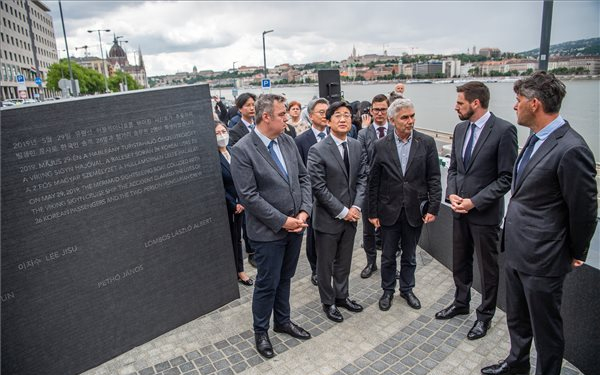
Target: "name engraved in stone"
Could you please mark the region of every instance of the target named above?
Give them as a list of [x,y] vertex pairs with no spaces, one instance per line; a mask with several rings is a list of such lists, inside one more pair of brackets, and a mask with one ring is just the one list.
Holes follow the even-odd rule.
[[6,293],[5,293],[0,296],[0,299],[2,303],[6,302],[10,300],[15,299],[15,292],[11,291]]
[[143,264],[140,264],[132,268],[129,268],[123,271],[110,276],[103,280],[97,282],[97,287],[102,288],[108,286],[125,279],[139,273],[139,272],[143,271]]
[[164,242],[175,238],[207,225],[213,222],[212,217],[210,217],[197,222],[193,223],[183,226],[172,231],[168,233],[163,234],[160,236],[149,240],[144,243],[144,246],[147,248],[160,244]]
[[26,271],[42,265],[47,262],[52,262],[60,258],[75,254],[79,251],[77,244],[71,246],[65,247],[57,250],[53,250],[45,254],[35,258],[26,260],[21,262],[16,266],[19,271]]

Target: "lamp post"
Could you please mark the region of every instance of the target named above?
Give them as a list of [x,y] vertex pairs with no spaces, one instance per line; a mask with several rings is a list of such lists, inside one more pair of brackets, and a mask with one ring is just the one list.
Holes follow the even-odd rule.
[[267,77],[267,70],[266,59],[265,40],[265,34],[273,32],[275,30],[269,30],[267,31],[263,31],[262,36],[263,48],[264,66],[264,74],[265,80]]
[[87,30],[88,34],[89,33],[97,32],[98,34],[100,47],[101,57],[103,64],[104,74],[105,86],[105,90],[108,94],[109,90],[108,88],[107,71],[106,63],[105,61],[102,46],[101,35],[101,31],[106,32],[110,32],[110,29],[97,29],[93,30]]

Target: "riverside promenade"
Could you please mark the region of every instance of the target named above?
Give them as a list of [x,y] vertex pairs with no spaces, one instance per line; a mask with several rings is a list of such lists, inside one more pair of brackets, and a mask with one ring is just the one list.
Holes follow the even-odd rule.
[[[384,312],[378,309],[378,300],[381,295],[379,269],[370,279],[360,279],[360,272],[365,264],[364,252],[360,245],[362,229],[359,223],[355,245],[350,282],[350,296],[365,307],[363,312],[353,313],[341,309],[345,322],[335,323],[327,319],[322,311],[317,288],[310,283],[310,270],[303,247],[297,271],[292,284],[292,320],[309,331],[313,338],[304,342],[269,330],[270,337],[277,355],[273,359],[265,360],[255,351],[251,309],[253,287],[240,286],[240,298],[213,312],[188,323],[84,373],[86,375],[98,375],[259,374],[363,374],[460,375],[479,374],[481,367],[494,363],[508,355],[509,340],[505,314],[498,310],[486,337],[476,341],[467,341],[466,336],[474,321],[474,309],[480,302],[480,295],[474,289],[470,316],[457,317],[444,321],[435,320],[433,315],[453,301],[454,287],[451,272],[422,249],[417,250],[416,294],[421,300],[422,308],[418,310],[411,309],[396,291],[391,310]],[[566,361],[563,361],[562,375],[583,374]],[[248,275],[254,278],[256,270],[245,263]]]

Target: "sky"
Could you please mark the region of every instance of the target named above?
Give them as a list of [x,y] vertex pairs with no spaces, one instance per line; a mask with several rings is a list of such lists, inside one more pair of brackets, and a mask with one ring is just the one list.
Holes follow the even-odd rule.
[[[266,35],[267,66],[347,59],[355,45],[358,55],[387,52],[390,56],[404,53],[427,54],[448,54],[470,52],[472,48],[495,47],[502,51],[521,52],[539,47],[540,39],[543,1],[309,1],[236,1],[75,1],[63,0],[62,5],[70,55],[82,58],[85,50],[73,48],[87,45],[89,54],[100,56],[98,34],[86,32],[91,29],[110,29],[111,33],[103,33],[102,42],[105,52],[112,46],[113,33],[129,42],[123,44],[131,64],[136,49],[141,48],[148,77],[179,72],[191,72],[193,67],[218,71],[243,66],[263,66],[262,31],[275,30]],[[600,36],[600,0],[586,1],[554,1],[551,44]],[[59,54],[63,59],[66,55],[58,1],[43,1],[51,10]]]

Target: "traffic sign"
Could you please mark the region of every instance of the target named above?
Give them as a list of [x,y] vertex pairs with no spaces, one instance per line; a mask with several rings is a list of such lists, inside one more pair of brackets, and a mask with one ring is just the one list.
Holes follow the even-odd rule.
[[24,76],[19,74],[20,75],[16,75],[16,81],[19,83],[23,83],[25,82],[25,78]]
[[35,83],[38,85],[41,85],[42,83],[42,79],[40,77],[36,77],[35,79]]
[[264,89],[271,88],[271,83],[270,79],[263,79],[262,82],[262,88]]

